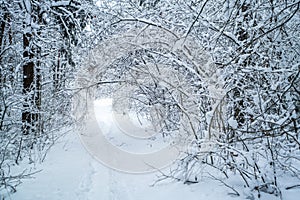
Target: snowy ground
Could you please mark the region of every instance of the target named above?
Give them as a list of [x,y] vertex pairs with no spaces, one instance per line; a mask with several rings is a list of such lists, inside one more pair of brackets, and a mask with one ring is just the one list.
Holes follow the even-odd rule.
[[[7,199],[22,200],[31,200],[35,199],[44,200],[135,200],[180,200],[184,199],[193,200],[207,200],[252,199],[245,196],[234,197],[229,195],[230,190],[223,185],[216,181],[207,179],[198,181],[199,183],[189,185],[177,182],[163,182],[153,185],[157,177],[158,173],[139,174],[132,174],[119,172],[111,169],[103,165],[94,159],[86,150],[82,144],[77,133],[73,132],[60,139],[58,143],[53,147],[47,156],[45,161],[36,169],[43,169],[40,173],[36,174],[34,179],[27,179],[18,187],[18,191]],[[296,200],[298,190],[292,190],[286,199],[291,200]],[[274,197],[264,194],[262,199],[275,199]],[[128,143],[128,149],[133,148]],[[98,109],[103,111],[104,107]],[[113,130],[111,127],[106,130]],[[109,120],[105,122],[109,125]]]
[[93,159],[86,151],[81,144],[79,139],[76,134],[70,134],[51,150],[46,160],[43,164],[43,171],[36,175],[35,179],[24,180],[23,184],[18,188],[18,192],[10,197],[11,199],[22,200],[29,200],[36,199],[43,200],[50,199],[57,200],[61,199],[66,200],[72,199],[87,200],[138,200],[143,199],[147,200],[158,199],[182,199],[187,198],[191,200],[206,199],[231,199],[230,197],[224,198],[224,188],[211,185],[204,183],[191,186],[183,185],[182,183],[162,184],[151,186],[154,182],[156,177],[155,173],[149,174],[137,175],[122,173],[109,169]]

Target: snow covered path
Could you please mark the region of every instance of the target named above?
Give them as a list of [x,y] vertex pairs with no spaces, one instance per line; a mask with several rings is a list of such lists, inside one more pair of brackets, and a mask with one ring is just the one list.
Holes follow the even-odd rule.
[[45,161],[42,165],[43,171],[37,174],[35,179],[24,180],[22,184],[18,187],[18,191],[10,197],[11,199],[18,200],[31,200],[35,199],[44,200],[131,200],[154,200],[152,199],[163,200],[170,199],[175,200],[190,199],[188,200],[211,199],[233,199],[229,196],[225,197],[226,191],[221,186],[215,187],[211,185],[203,183],[188,186],[181,183],[159,184],[151,186],[154,182],[157,174],[153,173],[149,174],[137,175],[122,173],[110,169],[96,161],[87,152],[82,145],[78,137],[75,133],[71,133],[61,139],[59,143],[52,148]]
[[[119,172],[109,168],[97,161],[89,154],[80,141],[79,135],[75,132],[71,132],[63,137],[52,147],[45,160],[42,164],[37,166],[36,169],[43,169],[40,173],[36,174],[34,179],[27,179],[17,188],[18,191],[7,199],[20,200],[32,200],[36,199],[41,200],[154,200],[180,200],[184,199],[193,200],[225,200],[234,199],[238,200],[248,198],[244,196],[231,196],[227,193],[233,192],[219,182],[212,180],[199,181],[198,184],[187,185],[179,182],[161,182],[151,186],[157,179],[158,173],[138,174],[132,174]],[[105,112],[110,110],[106,110],[102,107],[97,109],[101,111],[103,126],[107,125],[108,132],[114,132],[107,136],[113,140],[116,140],[116,127],[109,127],[109,117],[105,116]],[[263,195],[263,200],[275,199],[273,196]],[[129,145],[130,141],[126,141],[125,148],[131,149],[133,145]],[[289,196],[298,197],[295,193]],[[137,144],[136,149],[140,148]]]

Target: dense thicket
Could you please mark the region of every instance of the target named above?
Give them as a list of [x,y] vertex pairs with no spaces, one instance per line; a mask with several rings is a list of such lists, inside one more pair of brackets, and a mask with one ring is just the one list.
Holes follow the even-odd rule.
[[[173,52],[166,52],[157,46],[155,50],[151,49],[147,51],[134,53],[124,56],[122,62],[118,61],[123,70],[119,69],[113,72],[118,75],[121,80],[144,65],[149,66],[157,65],[170,71],[180,72],[185,78],[180,79],[181,84],[175,88],[171,84],[170,77],[179,77],[166,73],[165,79],[154,69],[147,69],[152,78],[151,82],[139,82],[140,89],[135,90],[135,96],[140,95],[144,105],[139,104],[137,110],[141,111],[150,104],[158,106],[164,115],[156,114],[160,129],[163,134],[174,134],[177,130],[185,132],[185,137],[192,136],[194,148],[187,152],[185,159],[180,160],[180,167],[173,171],[173,178],[186,182],[194,179],[205,165],[218,170],[221,174],[218,178],[221,182],[228,186],[224,181],[233,176],[239,176],[242,184],[251,191],[256,191],[259,197],[261,192],[266,192],[281,197],[281,189],[278,180],[285,174],[299,178],[299,153],[300,149],[299,134],[299,49],[299,13],[300,1],[267,1],[263,0],[249,1],[231,0],[217,1],[118,1],[111,3],[105,2],[100,5],[114,15],[114,30],[127,30],[140,27],[141,32],[151,26],[158,27],[174,35],[185,42],[192,40],[194,44],[200,46],[213,62],[213,65],[208,65],[199,66],[191,64],[185,57],[176,55],[176,46]],[[201,151],[201,146],[206,145],[204,139],[208,137],[214,140],[213,148],[206,152]],[[183,102],[178,92],[189,97]],[[163,98],[158,91],[168,90]],[[237,196],[242,191],[237,191],[232,187],[234,192]],[[205,70],[206,76],[202,74],[201,69]],[[160,83],[164,80],[169,83]],[[178,127],[183,125],[183,130]],[[180,87],[184,91],[178,91]],[[199,54],[199,58],[204,56]]]
[[75,48],[81,39],[81,34],[89,17],[89,4],[84,1],[53,1],[41,0],[37,1],[25,0],[18,1],[0,1],[1,8],[0,13],[0,89],[0,190],[14,191],[19,182],[20,178],[28,176],[31,172],[28,168],[21,172],[11,172],[10,168],[22,161],[29,164],[39,162],[44,159],[46,152],[59,136],[58,130],[71,124],[71,102],[72,94],[69,89],[76,66]]
[[[16,177],[10,177],[9,170],[12,163],[16,164],[26,156],[34,163],[57,138],[56,130],[64,125],[72,122],[70,117],[71,105],[70,98],[76,90],[69,90],[74,81],[74,72],[78,70],[80,61],[89,49],[108,39],[117,37],[119,43],[124,33],[140,30],[137,36],[150,27],[160,29],[180,41],[173,49],[165,49],[156,44],[128,50],[126,55],[122,55],[101,69],[97,70],[96,81],[112,81],[110,86],[100,87],[100,97],[105,92],[109,93],[123,87],[112,83],[128,77],[126,84],[134,85],[132,98],[141,102],[130,108],[139,113],[149,113],[148,107],[155,105],[156,110],[154,115],[150,117],[163,135],[177,134],[188,137],[194,146],[179,163],[179,167],[169,177],[186,182],[199,175],[205,165],[221,172],[217,178],[228,187],[226,180],[233,176],[239,176],[243,185],[251,191],[272,193],[280,197],[281,189],[278,179],[284,174],[299,178],[300,154],[299,118],[300,24],[299,0],[216,0],[183,1],[163,0],[134,0],[98,1],[96,7],[83,1],[51,1],[45,0],[33,1],[1,1],[0,26],[0,82],[1,86],[0,101],[0,152],[0,187],[14,189],[15,183],[10,182]],[[198,51],[189,54],[194,58],[206,58],[194,63],[190,56],[175,51],[191,41]],[[200,147],[204,145],[207,138],[215,142],[208,152],[203,152]],[[230,186],[236,195],[241,193]],[[118,51],[117,47],[111,50]]]

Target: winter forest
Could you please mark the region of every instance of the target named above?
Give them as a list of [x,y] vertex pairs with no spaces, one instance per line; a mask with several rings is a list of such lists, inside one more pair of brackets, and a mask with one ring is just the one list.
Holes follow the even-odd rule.
[[[146,123],[156,135],[152,141],[171,144],[180,148],[179,154],[168,167],[155,170],[153,188],[163,184],[178,184],[177,194],[183,186],[201,192],[202,185],[211,185],[202,189],[202,193],[212,193],[211,188],[219,187],[223,197],[213,197],[205,199],[297,199],[300,193],[300,11],[300,0],[84,0],[0,0],[0,199],[25,199],[25,196],[17,198],[20,188],[34,183],[39,186],[38,177],[46,164],[54,147],[67,135],[77,132],[85,143],[85,132],[92,131],[91,115],[95,112],[105,120],[104,109],[95,109],[97,100],[110,99],[115,122],[130,135],[136,136]],[[88,197],[78,193],[77,199],[125,199],[136,200],[136,197],[129,197],[111,192],[110,197]],[[138,131],[124,122],[125,116],[135,121]],[[124,160],[123,164],[127,162],[133,164],[125,172],[137,167],[133,162]],[[124,181],[123,192],[127,191],[126,184],[132,180],[128,178]],[[171,195],[164,199],[176,200],[176,191]],[[200,199],[196,192],[186,199]],[[150,193],[138,199],[153,199]],[[59,199],[49,193],[44,199]],[[159,162],[164,162],[164,157],[158,152]],[[147,149],[149,144],[141,145],[137,148]],[[35,191],[27,191],[33,199]],[[115,163],[108,159],[110,167]]]

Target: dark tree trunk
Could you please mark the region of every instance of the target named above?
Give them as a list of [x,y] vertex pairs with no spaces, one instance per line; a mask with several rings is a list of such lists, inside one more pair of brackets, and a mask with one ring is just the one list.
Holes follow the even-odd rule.
[[2,22],[1,20],[0,31],[0,41],[1,49],[2,51],[4,36],[5,29],[7,18],[8,20],[9,15],[8,13],[5,13]]
[[23,45],[24,49],[23,56],[25,63],[23,66],[23,93],[25,96],[25,100],[23,104],[22,120],[23,128],[23,133],[25,134],[29,134],[33,127],[36,117],[34,113],[32,113],[32,109],[34,105],[33,93],[35,92],[33,91],[34,87],[35,67],[33,60],[34,55],[33,54],[30,49],[30,42],[32,37],[31,33],[27,33],[23,35]]
[[[26,32],[23,36],[23,46],[24,50],[23,55],[24,60],[23,71],[23,95],[25,96],[25,100],[23,104],[22,120],[23,128],[23,133],[28,134],[32,132],[36,135],[40,132],[41,127],[40,118],[41,96],[41,80],[40,69],[41,65],[40,60],[41,51],[40,47],[34,45],[32,40],[34,39],[32,33],[30,32],[32,28],[30,23],[26,22],[24,23]],[[39,13],[39,8],[27,8],[25,4],[27,13],[30,17],[35,16]],[[40,25],[41,17],[40,16],[34,21]],[[37,30],[37,33],[40,34],[40,30]]]

